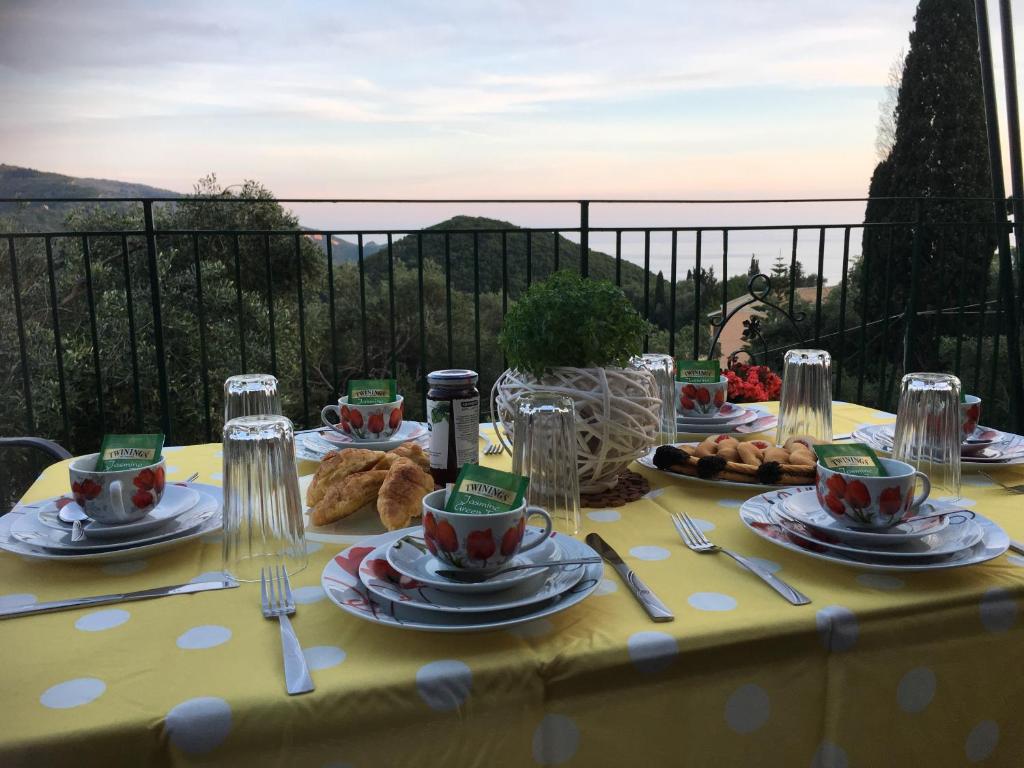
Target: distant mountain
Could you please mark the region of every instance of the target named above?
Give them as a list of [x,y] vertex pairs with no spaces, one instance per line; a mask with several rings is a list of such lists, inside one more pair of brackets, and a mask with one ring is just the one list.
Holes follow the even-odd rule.
[[[138,197],[182,197],[181,193],[141,184],[102,179],[75,177],[5,164],[0,164],[0,198],[50,198],[73,197],[95,198]],[[22,229],[38,231],[62,231],[65,214],[77,204],[0,203],[0,216],[13,216]],[[111,207],[126,209],[131,203],[109,203]]]
[[[332,260],[334,264],[351,263],[358,263],[359,249],[357,244],[344,239],[338,236],[331,236],[331,244]],[[386,244],[380,244],[373,241],[364,241],[363,250],[364,262],[370,256],[380,251],[386,250]],[[322,235],[308,235],[309,239],[318,244],[323,252],[327,253],[326,241]]]

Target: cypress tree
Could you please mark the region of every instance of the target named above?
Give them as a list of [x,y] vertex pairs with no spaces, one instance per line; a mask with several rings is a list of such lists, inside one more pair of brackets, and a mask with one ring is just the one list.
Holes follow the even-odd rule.
[[[915,217],[920,213],[922,225],[918,233],[920,253],[917,310],[958,306],[961,282],[965,284],[967,303],[979,302],[995,243],[991,228],[976,225],[992,221],[991,204],[983,201],[922,201],[919,209],[913,200],[878,200],[882,197],[991,197],[991,187],[974,4],[969,0],[919,0],[895,107],[895,139],[890,152],[876,167],[871,180],[865,223],[902,222],[900,227],[865,227],[862,242],[863,268],[870,269],[871,281],[864,289],[868,292],[868,321],[875,320],[906,307],[910,299],[913,238]],[[915,321],[916,342],[909,356],[916,370],[940,369],[937,336],[954,331],[951,320],[933,316],[918,316]],[[896,338],[889,346],[896,361],[902,352]]]

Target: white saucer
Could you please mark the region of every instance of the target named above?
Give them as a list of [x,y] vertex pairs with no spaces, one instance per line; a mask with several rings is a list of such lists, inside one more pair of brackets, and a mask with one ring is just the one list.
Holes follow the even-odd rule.
[[[517,586],[546,573],[546,569],[525,569],[504,574],[480,583],[469,584],[453,581],[435,574],[438,570],[451,569],[451,566],[412,543],[398,539],[390,545],[386,552],[387,562],[400,574],[411,580],[425,584],[437,590],[451,593],[474,594],[491,593]],[[536,548],[520,554],[511,560],[514,565],[555,561],[563,558],[562,549],[556,544],[554,535]],[[528,544],[544,533],[542,529],[528,525],[524,533],[524,543]],[[416,529],[415,538],[422,538],[423,532],[421,527]]]
[[770,491],[749,499],[740,507],[739,516],[744,525],[757,536],[789,551],[817,559],[860,569],[888,572],[911,572],[943,570],[982,563],[1004,554],[1009,546],[1010,540],[1005,531],[992,521],[980,514],[976,514],[974,521],[982,530],[982,539],[971,547],[940,558],[918,558],[902,560],[875,555],[869,552],[857,556],[831,549],[826,545],[816,542],[809,542],[791,534],[777,522],[773,514],[773,508],[779,503],[781,494],[788,491]]
[[361,448],[373,450],[390,450],[406,442],[424,437],[429,431],[424,423],[413,421],[404,421],[391,438],[383,440],[357,440],[326,427],[318,433],[318,436],[334,445],[336,450],[347,448]]
[[53,551],[69,553],[93,552],[140,547],[164,539],[182,535],[199,527],[218,510],[218,505],[207,497],[207,503],[197,503],[187,512],[169,521],[158,529],[140,532],[130,536],[99,541],[86,539],[76,542],[71,541],[71,529],[58,530],[42,524],[35,515],[25,515],[12,522],[9,533],[12,538],[23,543]]
[[[379,547],[388,545],[399,538],[417,533],[420,528],[408,528],[369,538],[340,552],[328,561],[321,575],[321,585],[332,603],[348,614],[377,625],[434,632],[451,632],[462,633],[506,629],[560,612],[581,602],[594,592],[603,577],[603,563],[596,563],[585,566],[583,577],[572,587],[552,598],[517,608],[485,612],[445,612],[424,610],[395,601],[383,599],[367,590],[360,580],[358,569],[362,559]],[[569,537],[555,534],[567,558],[597,557],[597,553],[585,544]]]
[[573,565],[562,568],[541,569],[525,571],[529,576],[528,580],[498,592],[476,593],[455,592],[435,588],[401,574],[389,564],[386,555],[392,544],[382,544],[367,555],[360,564],[359,575],[364,586],[372,593],[383,599],[424,610],[454,613],[479,613],[512,609],[534,604],[558,596],[579,582],[585,571],[585,565]]
[[730,403],[726,403],[715,415],[702,415],[698,414],[684,415],[677,411],[676,417],[678,422],[697,423],[707,425],[724,423],[735,419],[741,416],[745,411],[750,410],[738,405]]
[[844,525],[820,506],[813,486],[793,489],[792,495],[779,499],[782,512],[795,520],[832,538],[863,547],[884,547],[905,544],[919,538],[939,533],[949,525],[950,519],[959,509],[956,505],[939,502],[926,502],[921,509],[928,508],[927,514],[940,511],[948,505],[951,515],[943,517],[933,517],[917,521],[906,521],[883,531],[872,531],[864,529],[853,529]]
[[[199,500],[198,492],[190,488],[172,484],[167,484],[159,504],[145,516],[133,522],[117,525],[107,525],[91,519],[83,525],[83,531],[88,538],[99,539],[122,539],[156,529],[191,509]],[[41,503],[37,516],[40,523],[50,528],[64,532],[70,532],[73,526],[60,520],[58,502],[68,497],[57,497]],[[79,505],[71,500],[66,506],[75,511],[81,511]]]

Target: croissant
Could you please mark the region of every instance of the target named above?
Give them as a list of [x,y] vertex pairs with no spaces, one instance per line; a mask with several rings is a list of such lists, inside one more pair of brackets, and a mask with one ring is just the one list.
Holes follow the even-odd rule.
[[407,527],[412,519],[420,514],[423,497],[434,488],[433,478],[419,466],[412,458],[401,457],[395,460],[381,486],[377,502],[377,507],[380,518],[387,530],[392,531]]
[[388,473],[383,470],[370,470],[349,475],[341,484],[332,484],[326,494],[310,511],[310,522],[317,526],[328,524],[349,516],[373,501],[376,497]]
[[382,451],[355,448],[351,448],[327,454],[323,459],[313,478],[307,491],[307,504],[312,507],[317,506],[332,489],[353,474],[362,472],[370,468],[385,455]]

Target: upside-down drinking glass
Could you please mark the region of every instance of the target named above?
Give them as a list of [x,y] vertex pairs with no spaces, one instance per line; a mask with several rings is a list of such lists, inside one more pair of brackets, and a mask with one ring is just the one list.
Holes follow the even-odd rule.
[[671,355],[656,353],[646,353],[641,356],[640,363],[642,367],[649,371],[654,375],[662,404],[660,414],[659,445],[675,443],[677,436],[677,428],[675,398],[676,394],[675,383],[675,361]]
[[777,434],[777,443],[781,445],[792,436],[809,435],[825,442],[832,442],[831,358],[827,350],[795,349],[787,352],[784,359],[783,381],[781,390]]
[[229,377],[224,383],[224,419],[225,423],[237,417],[255,415],[279,415],[282,411],[278,388],[278,380],[274,376],[267,374],[243,374]]
[[294,456],[294,433],[291,421],[284,416],[240,416],[228,422],[223,428],[223,570],[241,581],[258,581],[261,567],[283,564],[291,575],[307,566],[302,507]]
[[528,477],[527,503],[544,508],[551,516],[555,529],[566,534],[575,535],[579,533],[581,524],[574,401],[566,396],[544,393],[529,393],[521,396],[516,400],[513,427],[513,472]]
[[955,375],[936,373],[909,373],[902,378],[892,454],[893,458],[910,464],[930,478],[933,497],[945,496],[960,498],[961,450],[960,381]]

